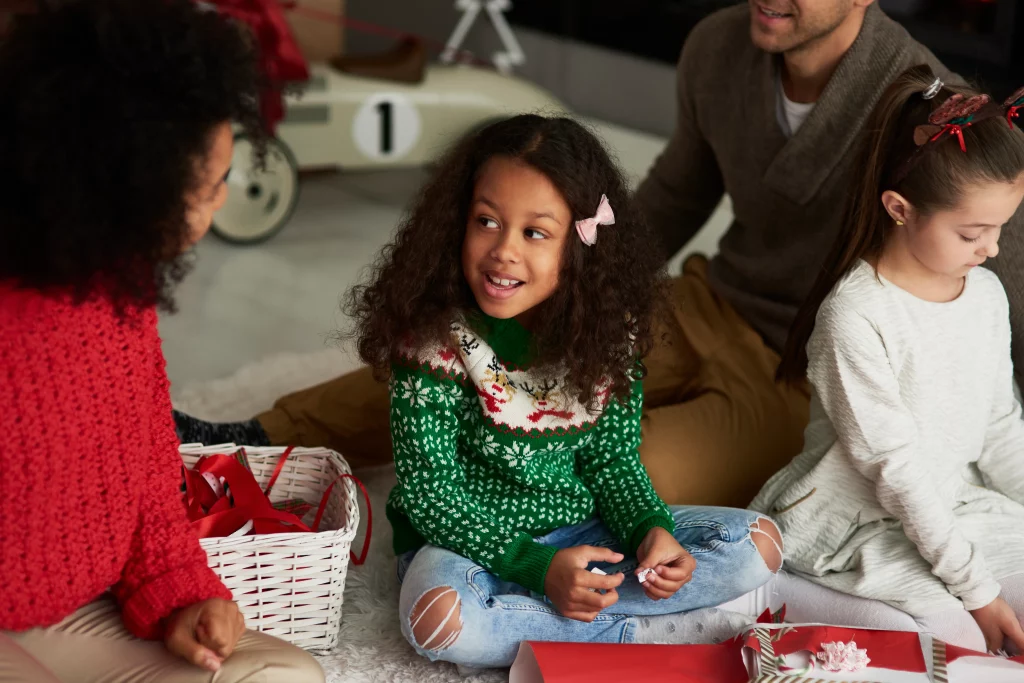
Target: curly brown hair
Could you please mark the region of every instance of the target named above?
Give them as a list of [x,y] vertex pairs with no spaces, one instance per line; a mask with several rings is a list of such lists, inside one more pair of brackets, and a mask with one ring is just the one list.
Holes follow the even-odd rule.
[[381,377],[386,375],[402,344],[448,344],[450,322],[479,309],[461,268],[461,252],[474,185],[482,166],[493,157],[511,158],[542,172],[557,187],[576,221],[593,215],[603,193],[615,211],[615,227],[601,230],[597,244],[587,247],[578,239],[566,240],[557,290],[539,309],[532,325],[535,367],[562,367],[567,373],[567,390],[586,405],[594,405],[596,388],[604,381],[610,382],[610,393],[621,401],[629,395],[632,382],[647,372],[641,360],[653,347],[656,318],[665,311],[666,297],[662,259],[655,240],[634,204],[621,172],[596,135],[575,120],[529,114],[498,121],[464,138],[445,156],[408,216],[403,220],[393,241],[382,250],[372,267],[369,281],[350,290],[345,311],[353,319],[358,353]]
[[181,255],[190,238],[187,195],[200,183],[199,162],[208,155],[214,130],[226,122],[237,122],[261,148],[265,135],[259,113],[261,77],[250,29],[188,0],[76,0],[37,14],[19,17],[0,46],[0,228],[0,279],[37,289],[60,289],[85,299],[100,288],[119,305],[141,304],[173,309],[172,289],[188,269]]

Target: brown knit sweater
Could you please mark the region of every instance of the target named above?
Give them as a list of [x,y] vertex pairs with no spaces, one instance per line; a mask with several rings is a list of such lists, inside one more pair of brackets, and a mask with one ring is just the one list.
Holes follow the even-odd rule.
[[[776,57],[757,49],[751,42],[747,4],[719,11],[697,26],[685,43],[678,70],[678,121],[673,137],[638,190],[638,201],[669,253],[674,254],[698,232],[725,192],[731,197],[735,218],[709,267],[711,288],[733,305],[770,346],[780,351],[797,310],[809,291],[841,225],[844,202],[856,179],[854,145],[868,116],[887,85],[907,67],[927,62],[946,82],[959,82],[937,59],[875,5],[869,7],[861,33],[836,70],[814,109],[795,136],[787,140],[777,121]],[[1024,341],[1024,227],[1004,229],[1000,256],[991,263],[1006,287],[1011,303],[1014,340]],[[1014,344],[1016,367],[1024,369],[1024,342]]]

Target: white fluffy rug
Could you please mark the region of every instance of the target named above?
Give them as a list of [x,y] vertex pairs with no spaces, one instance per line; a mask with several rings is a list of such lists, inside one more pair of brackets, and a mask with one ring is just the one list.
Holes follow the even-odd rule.
[[[432,663],[418,656],[400,634],[397,615],[398,587],[391,547],[391,531],[384,514],[386,497],[395,480],[393,466],[360,473],[370,493],[376,515],[369,557],[364,566],[350,566],[347,578],[339,646],[334,653],[319,658],[327,674],[328,683],[388,683],[395,682],[438,683],[461,681],[468,683],[495,683],[508,680],[507,672],[493,671],[463,679],[451,665]],[[229,378],[190,385],[172,391],[175,407],[198,417],[218,421],[246,419],[270,407],[277,396],[324,381],[355,367],[355,363],[339,350],[325,350],[310,354],[283,354],[270,357],[245,367]],[[362,535],[353,542],[353,549],[362,549]]]

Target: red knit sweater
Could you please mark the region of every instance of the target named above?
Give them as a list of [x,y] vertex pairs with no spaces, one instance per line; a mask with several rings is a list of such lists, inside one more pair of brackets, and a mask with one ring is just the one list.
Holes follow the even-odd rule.
[[111,588],[122,608],[124,623],[135,636],[152,639],[162,637],[162,619],[178,608],[213,597],[232,597],[207,564],[206,556],[187,521],[180,493],[181,467],[155,310],[145,309],[120,319],[105,299],[75,305],[67,298],[17,290],[0,282],[0,630],[21,630],[54,624]]

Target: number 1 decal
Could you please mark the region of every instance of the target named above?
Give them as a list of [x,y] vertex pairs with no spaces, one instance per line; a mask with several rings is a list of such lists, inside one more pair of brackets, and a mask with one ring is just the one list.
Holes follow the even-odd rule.
[[414,102],[404,94],[392,92],[378,92],[368,96],[358,110],[353,120],[352,131],[353,140],[358,150],[367,158],[382,162],[397,161],[409,154],[420,139],[422,126],[420,114]]
[[391,154],[393,145],[392,119],[393,105],[391,101],[382,101],[377,104],[377,109],[380,115],[380,152],[381,156],[387,156]]

